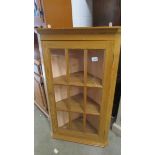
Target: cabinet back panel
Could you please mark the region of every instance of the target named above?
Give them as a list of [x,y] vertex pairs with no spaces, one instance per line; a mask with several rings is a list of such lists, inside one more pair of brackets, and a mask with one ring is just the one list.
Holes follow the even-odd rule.
[[88,73],[89,73],[95,77],[97,77],[101,79],[103,78],[103,71],[104,55],[104,50],[88,50]]
[[102,89],[100,88],[88,88],[87,94],[88,92],[88,97],[95,101],[97,104],[101,105],[102,99]]
[[65,51],[62,49],[51,49],[51,62],[53,75],[54,79],[56,77],[58,77],[62,75],[66,75],[66,66],[65,55]]
[[57,111],[57,117],[58,123],[58,127],[61,127],[65,124],[69,122],[69,118],[68,113],[69,112]]

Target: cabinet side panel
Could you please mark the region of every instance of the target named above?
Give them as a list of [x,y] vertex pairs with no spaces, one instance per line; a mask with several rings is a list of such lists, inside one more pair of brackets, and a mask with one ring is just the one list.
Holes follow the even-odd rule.
[[119,60],[120,50],[120,34],[116,34],[115,37],[114,46],[110,46],[114,48],[112,48],[113,54],[113,61],[111,70],[110,83],[110,88],[109,95],[108,93],[109,98],[107,106],[106,110],[107,109],[106,115],[105,119],[106,117],[105,128],[105,139],[108,139],[108,133],[110,125],[111,117],[113,103],[114,97],[115,89],[117,74]]
[[107,107],[109,103],[108,103],[110,87],[110,82],[111,82],[110,80],[111,72],[113,57],[112,49],[113,45],[113,42],[109,42],[108,44],[107,42],[107,46],[105,50],[104,57],[104,73],[102,83],[103,81],[102,97],[102,101],[101,105],[102,103],[100,110],[100,121],[99,130],[99,134],[101,138],[101,141],[107,141],[108,139],[104,137],[108,137],[104,134],[109,134],[104,132],[106,131],[104,130],[107,130],[105,123],[106,123],[107,119],[109,119],[110,115],[108,114]]
[[47,98],[48,108],[49,112],[49,116],[51,124],[51,128],[52,128],[54,133],[55,133],[58,127],[56,111],[55,99],[54,96],[53,79],[52,71],[51,60],[50,50],[47,45],[46,42],[42,41],[41,42],[39,38],[39,49],[41,54],[41,58],[43,73],[43,78],[45,86],[45,90]]

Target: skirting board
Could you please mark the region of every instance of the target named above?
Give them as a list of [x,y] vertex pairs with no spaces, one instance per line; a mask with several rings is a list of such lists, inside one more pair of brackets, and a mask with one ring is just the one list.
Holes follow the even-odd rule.
[[117,125],[119,124],[113,123],[112,130],[113,132],[119,136],[121,136],[121,126]]

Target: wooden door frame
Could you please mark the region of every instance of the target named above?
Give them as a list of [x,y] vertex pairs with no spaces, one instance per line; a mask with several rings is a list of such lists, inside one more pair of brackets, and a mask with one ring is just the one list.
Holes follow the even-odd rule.
[[[113,49],[113,41],[49,41],[45,41],[41,43],[43,48],[42,52],[43,56],[44,63],[45,69],[46,67],[45,74],[46,84],[48,96],[49,103],[49,107],[50,115],[52,123],[53,134],[58,133],[56,134],[61,133],[66,134],[69,132],[63,132],[60,130],[58,130],[58,123],[57,119],[55,98],[54,94],[52,69],[51,64],[51,58],[50,49],[61,49],[59,48],[68,49],[93,49],[103,49],[105,50],[105,54],[106,60],[105,58],[104,72],[104,76],[103,81],[104,85],[102,89],[102,106],[99,121],[100,122],[98,139],[94,136],[90,134],[87,134],[89,135],[84,137],[88,138],[91,137],[99,141],[103,142],[104,138],[104,135],[106,130],[104,124],[106,124],[107,123],[102,120],[107,121],[102,118],[106,117],[106,113],[107,109],[106,104],[107,106],[108,98],[105,96],[108,96],[110,87],[109,86],[109,81],[108,83],[109,78],[111,75],[111,70],[113,58],[112,47]],[[82,134],[78,134],[79,137]],[[76,132],[75,132],[76,134],[78,133]]]

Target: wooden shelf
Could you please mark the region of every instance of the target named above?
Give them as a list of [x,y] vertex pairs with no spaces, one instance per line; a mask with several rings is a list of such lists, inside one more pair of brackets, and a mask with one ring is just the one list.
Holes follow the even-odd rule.
[[82,132],[92,133],[97,134],[97,130],[87,121],[86,122],[86,129],[84,130],[83,123],[83,119],[84,118],[80,117],[79,118],[72,120],[71,124],[71,128],[69,128],[69,124],[67,123],[61,127],[59,128],[67,129],[65,128],[72,130],[74,130]]
[[[60,101],[59,100],[56,104],[56,107],[58,111],[67,111],[76,112],[83,113],[83,106],[84,98],[82,94],[80,94],[70,97],[69,101],[68,99],[64,99]],[[91,99],[88,96],[87,98],[87,102],[86,107],[87,105],[86,112],[88,114],[97,115],[101,114],[99,112],[99,105]],[[70,111],[69,109],[68,107],[67,109],[67,102],[69,102],[70,107]]]
[[[77,95],[70,97],[69,101],[68,99],[64,99],[60,101],[57,102],[56,105],[57,110],[66,111],[76,112],[83,113],[83,107],[82,106],[83,102],[83,98],[81,94]],[[68,107],[67,109],[67,104],[71,105],[70,106],[70,111],[69,109]],[[68,102],[70,103],[67,103]]]
[[77,95],[70,97],[69,101],[70,103],[70,111],[73,112],[83,112],[83,104],[84,98],[83,100],[83,95],[79,94],[80,95]]
[[83,126],[83,121],[82,117],[80,117],[74,120],[72,120],[71,129],[74,130],[83,132],[84,131]]
[[87,76],[87,86],[90,87],[97,87],[102,88],[102,80],[96,77],[95,77],[92,75],[88,73]]
[[[65,75],[58,77],[54,78],[54,84],[71,85],[76,86],[84,86],[83,78],[84,76],[84,72],[80,71],[79,72],[71,73],[70,76],[70,80],[69,84],[67,84],[66,76]],[[101,81],[103,80],[98,79],[100,78],[95,77],[92,75],[88,73],[87,76],[87,86],[90,87],[95,87],[102,88],[102,83]]]
[[71,73],[70,76],[70,80],[69,84],[71,85],[80,86],[84,86],[84,78],[83,80],[84,76],[84,72],[82,71],[78,71],[80,72]]
[[68,111],[67,104],[68,100],[66,99],[56,102],[56,109],[59,111]]
[[86,114],[99,115],[100,114],[99,109],[99,105],[93,100],[87,96],[86,110]]
[[87,121],[86,122],[86,132],[97,134],[97,130]]
[[53,79],[54,84],[56,84],[67,85],[67,82],[66,75],[64,75],[54,78]]

